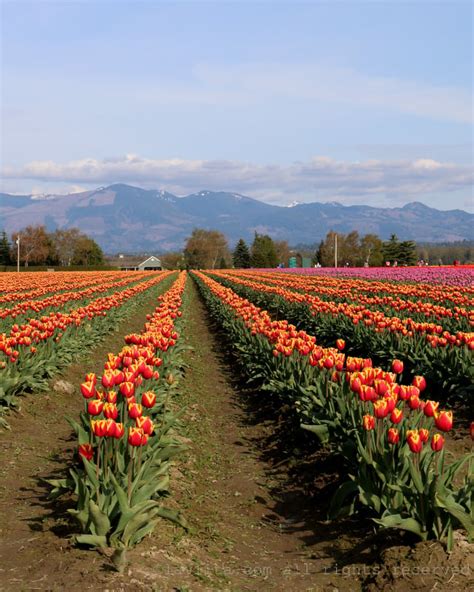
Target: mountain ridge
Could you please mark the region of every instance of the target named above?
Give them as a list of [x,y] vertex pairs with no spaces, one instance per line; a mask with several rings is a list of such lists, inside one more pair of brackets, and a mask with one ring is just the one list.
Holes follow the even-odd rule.
[[45,224],[49,231],[76,226],[91,236],[108,252],[124,250],[173,250],[182,248],[185,240],[195,227],[211,228],[222,231],[233,245],[239,238],[251,241],[255,232],[268,234],[278,240],[287,240],[291,244],[302,242],[314,243],[323,238],[330,229],[346,233],[356,229],[360,234],[374,233],[386,240],[393,232],[402,240],[411,239],[423,242],[446,242],[473,238],[474,215],[459,209],[441,211],[416,201],[399,207],[385,208],[363,205],[345,205],[335,202],[296,203],[291,207],[268,204],[236,192],[202,190],[182,197],[163,190],[145,189],[122,183],[117,183],[104,187],[63,195],[14,195],[0,192],[0,227],[11,233],[29,224]]

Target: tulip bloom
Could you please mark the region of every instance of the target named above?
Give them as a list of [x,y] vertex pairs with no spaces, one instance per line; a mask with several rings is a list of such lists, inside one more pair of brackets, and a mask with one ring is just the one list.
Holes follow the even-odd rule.
[[398,443],[400,439],[400,437],[399,432],[397,428],[390,428],[388,431],[388,442],[393,445]]
[[88,373],[85,378],[85,382],[93,383],[95,385],[97,382],[97,377],[95,373]]
[[130,382],[124,382],[119,386],[121,394],[127,398],[133,395],[135,390],[135,388],[134,383]]
[[103,401],[99,399],[95,399],[88,402],[87,407],[88,413],[93,416],[97,416],[98,415],[102,412],[104,405]]
[[84,398],[88,399],[93,398],[96,394],[96,388],[94,383],[90,382],[86,382],[81,384],[81,391]]
[[106,435],[107,429],[107,420],[91,420],[91,429],[95,436],[99,437],[103,437]]
[[336,346],[339,351],[343,351],[346,345],[344,340],[342,339],[337,339],[336,342]]
[[422,450],[423,442],[418,431],[419,430],[408,430],[407,432],[406,439],[410,449],[414,453],[418,453]]
[[141,416],[136,418],[136,426],[144,431],[145,434],[150,435],[153,433],[154,429],[154,425],[150,418]]
[[156,401],[156,394],[152,391],[146,391],[142,396],[141,402],[143,406],[147,408],[151,408],[155,405]]
[[375,418],[371,415],[364,415],[363,418],[363,426],[366,431],[369,431],[374,429],[375,425]]
[[415,410],[419,408],[420,406],[420,401],[419,397],[415,395],[411,395],[408,401],[408,406],[409,404],[410,409]]
[[104,388],[112,388],[115,384],[115,376],[113,371],[107,370],[106,370],[103,375],[101,381]]
[[439,402],[428,400],[425,404],[423,411],[424,411],[425,416],[429,417],[433,417],[437,411],[437,410],[439,406]]
[[452,427],[453,423],[453,411],[436,411],[434,416],[435,420],[435,424],[438,429],[445,432],[449,431]]
[[108,403],[108,402],[103,405],[103,410],[104,416],[108,419],[117,419],[118,415],[118,410],[117,406],[113,403]]
[[81,457],[85,458],[90,461],[93,457],[94,452],[91,444],[80,444],[79,447],[78,452]]
[[107,394],[106,398],[108,403],[114,403],[114,405],[117,401],[117,392],[115,391],[108,391]]
[[472,440],[474,440],[474,420],[472,423],[471,421],[470,428],[470,435]]
[[115,426],[115,430],[113,436],[114,438],[119,439],[124,436],[125,431],[125,427],[123,423],[117,423],[116,421]]
[[426,381],[424,377],[422,376],[415,376],[413,379],[412,384],[417,387],[420,391],[421,393],[426,387]]
[[148,440],[148,435],[146,435],[142,429],[137,427],[130,427],[129,429],[128,442],[130,445],[135,447],[142,446],[146,444]]
[[382,419],[386,417],[388,415],[389,411],[388,402],[384,399],[379,399],[373,403],[374,410],[374,414],[377,419]]
[[393,360],[391,367],[393,372],[397,374],[401,374],[403,372],[404,366],[403,362],[400,360],[397,359]]
[[437,452],[441,450],[443,448],[445,441],[444,437],[441,434],[437,433],[435,434],[434,434],[431,440],[431,447],[433,451]]
[[429,430],[425,428],[420,428],[419,430],[419,434],[421,439],[423,443],[426,443],[428,441],[429,437]]
[[137,417],[141,417],[143,412],[142,405],[137,403],[133,403],[128,406],[128,413],[130,418],[132,419],[136,419]]

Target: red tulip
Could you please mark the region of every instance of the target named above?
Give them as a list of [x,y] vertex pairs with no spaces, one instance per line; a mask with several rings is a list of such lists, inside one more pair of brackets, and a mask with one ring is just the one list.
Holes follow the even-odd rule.
[[365,430],[369,431],[374,429],[375,425],[375,418],[371,415],[364,415],[363,418],[363,426]]
[[408,402],[410,409],[414,410],[418,409],[420,405],[420,401],[419,397],[415,395],[411,395],[408,401]]
[[96,394],[96,388],[94,383],[90,382],[86,382],[81,384],[81,391],[84,398],[88,399],[93,398]]
[[115,426],[115,431],[113,435],[114,438],[119,439],[124,436],[125,431],[125,427],[123,423],[117,423],[116,421]]
[[147,408],[151,408],[155,405],[156,401],[156,394],[152,391],[147,391],[142,395],[141,402],[143,406]]
[[441,434],[437,433],[435,434],[434,434],[431,440],[431,447],[433,451],[437,452],[441,450],[443,448],[445,441],[444,437]]
[[388,442],[391,444],[396,444],[400,441],[400,436],[397,428],[390,428],[388,431]]
[[421,393],[426,387],[426,381],[424,377],[422,376],[415,376],[413,379],[412,384],[417,387],[420,391]]
[[436,411],[434,416],[435,420],[435,424],[438,429],[445,432],[449,431],[452,427],[453,423],[453,411]]
[[134,383],[130,382],[123,382],[120,386],[119,388],[122,395],[128,398],[134,394],[135,388]]
[[425,428],[420,428],[419,430],[419,434],[421,439],[423,443],[426,443],[428,441],[429,437],[429,430]]
[[470,428],[470,435],[472,440],[474,440],[474,420],[472,423],[471,421]]
[[391,411],[390,419],[392,423],[396,424],[400,423],[403,417],[403,412],[402,410],[398,408],[394,408],[392,412]]
[[374,410],[374,414],[377,419],[381,419],[385,418],[388,414],[389,413],[388,402],[384,399],[378,399],[380,400],[376,400],[373,404]]
[[118,410],[117,406],[113,403],[108,403],[108,402],[103,406],[103,410],[104,416],[108,419],[117,419],[118,415]]
[[145,434],[150,435],[154,432],[154,427],[153,423],[149,417],[145,417],[141,416],[136,418],[136,426],[144,431]]
[[129,430],[128,443],[132,446],[136,447],[145,445],[148,441],[148,437],[141,428],[135,427],[130,427]]
[[141,404],[133,403],[128,406],[128,412],[129,416],[131,419],[135,419],[138,417],[142,416],[143,411],[142,406]]
[[80,456],[85,458],[90,461],[93,457],[94,452],[91,444],[80,444],[79,447],[78,452]]
[[95,436],[99,437],[103,437],[106,435],[107,427],[107,421],[105,420],[91,420],[91,429]]
[[113,371],[107,370],[103,373],[102,380],[101,379],[102,385],[106,388],[112,388],[115,384],[115,375]]
[[423,442],[418,431],[419,430],[408,430],[406,437],[407,442],[411,451],[415,453],[419,453],[422,449],[423,445]]
[[337,339],[336,342],[336,346],[339,351],[343,351],[346,345],[344,340],[342,339]]
[[88,413],[93,416],[97,416],[98,415],[102,412],[104,405],[103,401],[99,399],[89,400],[87,407]]
[[404,366],[403,362],[400,360],[397,359],[393,360],[391,367],[393,372],[397,374],[401,374],[403,372]]
[[439,402],[428,400],[425,404],[423,411],[426,417],[433,417],[438,408],[439,404]]
[[114,403],[114,405],[117,401],[117,392],[115,391],[108,391],[107,396],[107,402],[110,403]]

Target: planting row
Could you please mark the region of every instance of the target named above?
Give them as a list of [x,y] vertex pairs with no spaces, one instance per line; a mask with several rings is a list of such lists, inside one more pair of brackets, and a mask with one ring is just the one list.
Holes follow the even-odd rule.
[[[240,362],[242,370],[262,394],[274,398],[277,405],[285,405],[292,409],[293,420],[318,437],[328,448],[328,452],[343,459],[346,478],[332,499],[330,516],[353,514],[363,508],[380,527],[408,530],[422,539],[440,539],[452,546],[454,529],[463,528],[471,540],[474,536],[474,523],[472,454],[451,462],[444,446],[446,433],[453,427],[452,411],[441,409],[437,401],[422,399],[427,381],[421,376],[415,376],[409,385],[400,381],[404,363],[394,359],[389,372],[375,367],[371,359],[344,355],[344,339],[338,339],[335,349],[318,346],[316,338],[285,320],[274,320],[269,313],[207,275],[195,272],[195,277],[212,316],[221,326]],[[455,485],[456,475],[460,484]]]
[[12,405],[16,396],[22,392],[47,388],[47,380],[62,367],[91,348],[106,334],[114,330],[118,322],[128,314],[131,308],[139,304],[142,298],[148,297],[149,292],[159,288],[159,284],[170,276],[171,272],[164,272],[130,286],[122,285],[116,291],[64,312],[57,311],[38,318],[33,318],[21,325],[14,325],[9,334],[0,334],[0,405]]
[[124,347],[117,353],[108,353],[101,376],[90,372],[81,386],[85,407],[79,423],[71,422],[78,436],[78,454],[67,478],[51,481],[53,497],[72,492],[76,507],[69,512],[77,519],[81,532],[76,538],[77,543],[94,547],[114,549],[113,561],[120,571],[125,566],[125,551],[151,532],[160,518],[166,518],[182,524],[179,515],[163,506],[163,499],[168,489],[170,460],[183,450],[183,445],[169,432],[179,416],[170,411],[171,397],[181,373],[183,348],[178,331],[181,320],[182,295],[185,287],[186,273],[181,273],[170,289],[158,299],[159,303],[141,333],[126,335]]
[[473,399],[472,395],[474,372],[472,361],[474,345],[474,333],[458,331],[455,335],[444,332],[439,333],[439,326],[396,317],[387,317],[382,313],[364,310],[363,306],[356,306],[326,302],[313,295],[249,279],[249,275],[236,272],[213,272],[214,276],[240,294],[282,316],[300,328],[316,334],[320,342],[327,345],[334,343],[336,339],[343,338],[346,342],[348,352],[355,355],[371,357],[376,364],[388,366],[393,358],[401,358],[405,363],[405,376],[423,374],[426,378],[431,396],[439,400],[458,399],[472,405]]

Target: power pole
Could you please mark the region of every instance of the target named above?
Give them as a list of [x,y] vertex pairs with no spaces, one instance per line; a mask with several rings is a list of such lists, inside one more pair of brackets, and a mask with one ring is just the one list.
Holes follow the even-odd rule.
[[19,274],[20,270],[20,234],[18,234],[18,236],[16,240],[17,248],[17,271]]
[[335,259],[335,268],[339,267],[338,266],[338,252],[337,233],[335,233],[335,241],[334,245]]

